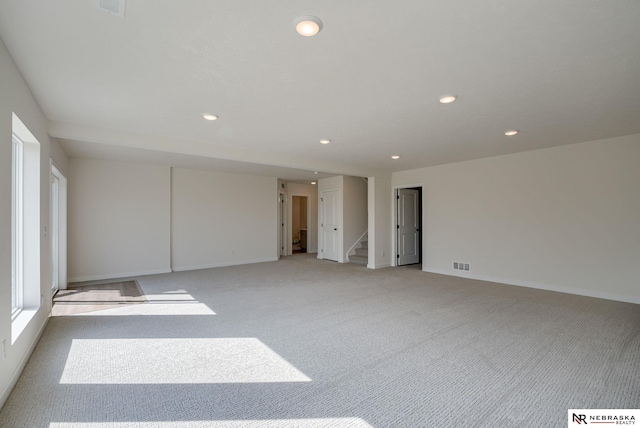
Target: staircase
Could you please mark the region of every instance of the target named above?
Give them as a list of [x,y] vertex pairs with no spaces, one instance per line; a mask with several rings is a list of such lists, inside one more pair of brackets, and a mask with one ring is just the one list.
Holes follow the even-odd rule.
[[368,241],[360,241],[360,247],[355,249],[355,255],[349,255],[349,263],[361,264],[362,265],[367,266],[368,262]]

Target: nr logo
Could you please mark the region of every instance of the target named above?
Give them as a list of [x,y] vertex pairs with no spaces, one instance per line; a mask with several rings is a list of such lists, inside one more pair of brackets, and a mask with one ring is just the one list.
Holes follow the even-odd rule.
[[587,424],[586,417],[586,415],[582,414],[577,414],[573,413],[573,422],[579,424],[583,424],[581,423]]

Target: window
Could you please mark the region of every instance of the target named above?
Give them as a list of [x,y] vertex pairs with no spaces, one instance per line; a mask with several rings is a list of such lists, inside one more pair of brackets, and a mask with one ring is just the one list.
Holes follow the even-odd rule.
[[12,223],[11,244],[12,275],[11,290],[11,325],[12,331],[11,338],[13,344],[37,312],[41,305],[40,244],[41,239],[40,178],[40,143],[14,113],[12,125],[12,194],[11,219]]
[[12,286],[11,290],[12,306],[12,319],[16,317],[23,307],[23,291],[24,283],[23,279],[24,267],[24,232],[23,234],[24,206],[24,146],[21,140],[14,134],[12,137],[12,234],[11,239],[12,247]]

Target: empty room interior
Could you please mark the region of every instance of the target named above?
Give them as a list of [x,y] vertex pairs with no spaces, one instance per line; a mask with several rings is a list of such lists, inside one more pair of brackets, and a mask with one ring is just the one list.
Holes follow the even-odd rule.
[[4,2],[0,8],[0,427],[60,428],[423,427],[551,427],[580,426],[575,416],[596,409],[640,409],[640,2],[633,0],[395,2],[291,1],[266,2],[113,0]]

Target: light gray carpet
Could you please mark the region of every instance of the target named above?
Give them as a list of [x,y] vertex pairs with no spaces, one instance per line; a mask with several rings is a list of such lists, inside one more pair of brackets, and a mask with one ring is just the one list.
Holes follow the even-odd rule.
[[312,255],[297,255],[275,262],[137,278],[150,303],[73,316],[52,318],[20,380],[0,414],[0,427],[94,428],[297,427],[433,427],[456,426],[493,427],[566,427],[568,408],[640,408],[640,306],[622,303],[437,275],[404,268],[369,270],[362,266],[319,261]]

